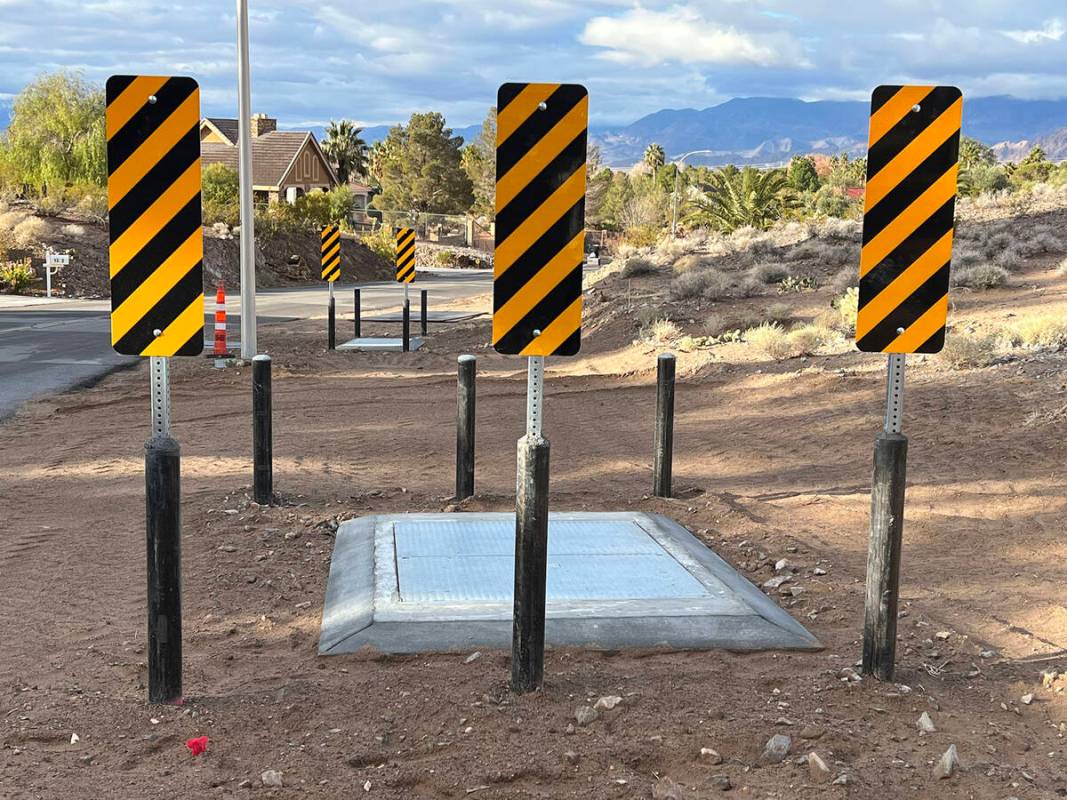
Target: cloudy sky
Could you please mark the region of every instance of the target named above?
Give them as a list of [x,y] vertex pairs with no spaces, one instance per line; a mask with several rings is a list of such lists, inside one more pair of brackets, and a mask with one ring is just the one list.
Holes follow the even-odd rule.
[[[622,124],[664,107],[706,107],[736,96],[780,96],[819,99],[865,98],[877,83],[910,82],[956,83],[970,96],[998,94],[1048,98],[1067,97],[1067,11],[1062,0],[890,0],[696,0],[673,3],[602,0],[464,0],[363,2],[326,0],[250,0],[254,110],[275,114],[286,127],[321,124],[330,118],[349,117],[366,124],[396,123],[415,110],[441,109],[454,127],[480,122],[503,80],[575,81],[588,85],[594,124]],[[235,115],[235,11],[231,0],[0,0],[0,99],[9,97],[40,72],[70,67],[99,82],[112,73],[189,74],[201,81],[205,114]]]

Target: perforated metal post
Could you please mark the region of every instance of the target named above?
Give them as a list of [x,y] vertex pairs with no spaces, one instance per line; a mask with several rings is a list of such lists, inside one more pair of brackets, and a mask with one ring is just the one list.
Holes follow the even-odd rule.
[[901,433],[904,395],[905,354],[890,354],[888,358],[886,407],[884,429],[886,433]]
[[152,428],[152,436],[170,436],[170,400],[168,359],[164,357],[150,357],[150,385]]
[[336,311],[333,282],[329,282],[328,325],[328,349],[334,350],[336,343],[335,333]]
[[534,438],[541,438],[542,434],[544,356],[530,356],[528,360],[527,413],[527,423],[526,430],[528,435]]

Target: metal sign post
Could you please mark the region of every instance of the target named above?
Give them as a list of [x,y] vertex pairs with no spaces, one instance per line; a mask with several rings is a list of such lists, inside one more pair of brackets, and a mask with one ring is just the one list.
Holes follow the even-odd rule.
[[856,335],[859,350],[888,354],[884,429],[875,442],[869,550],[868,554],[862,668],[864,673],[889,682],[894,674],[908,438],[902,433],[905,362],[907,353],[936,353],[942,349],[945,339],[962,105],[961,91],[950,86],[879,86],[872,95]]
[[204,344],[203,252],[200,203],[199,90],[195,81],[186,77],[112,76],[106,84],[112,345],[118,353],[150,358],[151,435],[145,445],[148,663],[148,698],[151,703],[179,702],[182,694],[181,546],[180,503],[180,447],[170,432],[169,357],[200,355]]
[[252,157],[250,128],[251,118],[249,44],[248,21],[248,0],[236,0],[238,35],[238,144],[240,243],[241,356],[245,361],[251,360],[257,353],[256,289]]
[[59,272],[60,267],[69,265],[70,261],[70,254],[60,254],[49,251],[46,254],[45,272],[46,270],[46,297],[51,298],[52,294],[52,277]]

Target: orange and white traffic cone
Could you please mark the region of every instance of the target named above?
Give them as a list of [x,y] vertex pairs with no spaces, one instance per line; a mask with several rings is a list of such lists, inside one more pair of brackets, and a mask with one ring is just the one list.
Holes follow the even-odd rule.
[[224,358],[228,357],[226,338],[226,313],[225,292],[223,282],[219,280],[217,287],[215,309],[214,346],[214,356],[218,358]]

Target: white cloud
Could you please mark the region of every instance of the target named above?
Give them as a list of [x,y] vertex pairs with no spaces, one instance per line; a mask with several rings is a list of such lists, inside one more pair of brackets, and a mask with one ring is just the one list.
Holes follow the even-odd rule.
[[1050,41],[1060,41],[1067,32],[1067,28],[1061,20],[1057,18],[1046,20],[1041,29],[1021,30],[1007,30],[1001,32],[1006,36],[1020,43],[1029,45],[1042,43]]
[[705,19],[697,10],[688,6],[675,6],[662,12],[636,7],[618,16],[600,16],[589,19],[578,39],[584,44],[607,49],[600,56],[613,61],[651,66],[667,62],[753,65],[762,67],[781,66],[806,67],[811,66],[798,42],[787,34],[777,33],[755,35]]

